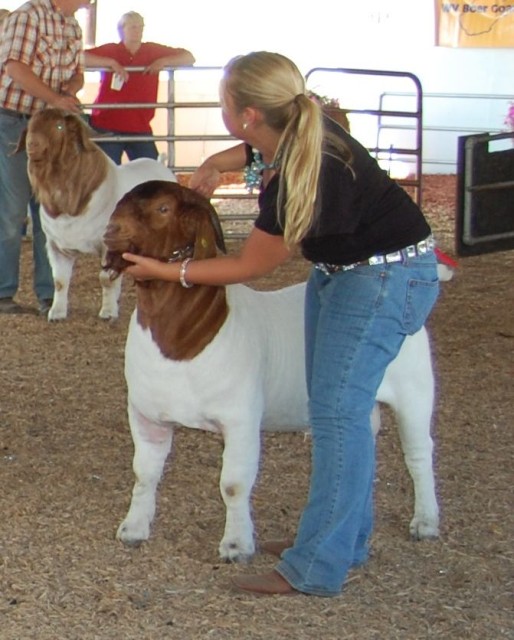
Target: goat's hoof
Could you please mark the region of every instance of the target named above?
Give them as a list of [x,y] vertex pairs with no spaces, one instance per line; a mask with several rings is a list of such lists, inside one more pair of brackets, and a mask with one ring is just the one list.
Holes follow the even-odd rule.
[[253,555],[243,554],[236,554],[238,555],[226,556],[221,556],[222,561],[226,564],[248,564],[251,562]]
[[116,311],[110,311],[101,309],[99,313],[99,318],[103,320],[110,321],[116,321],[118,318],[118,312]]
[[65,320],[67,318],[68,310],[67,305],[63,307],[62,305],[58,303],[54,300],[53,305],[49,309],[47,313],[47,318],[49,322]]
[[139,548],[143,543],[147,539],[140,537],[133,537],[127,534],[127,532],[121,532],[119,529],[115,537],[120,541],[126,546],[132,548]]
[[137,549],[141,547],[144,541],[142,540],[124,540],[120,539],[124,546],[129,547],[127,548]]
[[439,530],[438,523],[431,522],[427,519],[414,519],[410,524],[409,530],[411,539],[415,541],[437,539],[439,536]]
[[119,527],[116,534],[116,538],[122,542],[127,546],[135,548],[141,546],[142,543],[148,539],[150,534],[149,527],[143,524],[133,523],[131,524],[124,520]]
[[47,316],[48,323],[49,322],[59,322],[63,321],[67,319],[67,315],[65,314],[54,314],[50,311]]
[[253,557],[255,550],[254,545],[247,545],[246,548],[236,543],[231,543],[229,544],[223,543],[220,544],[219,553],[222,560],[226,563],[248,563]]

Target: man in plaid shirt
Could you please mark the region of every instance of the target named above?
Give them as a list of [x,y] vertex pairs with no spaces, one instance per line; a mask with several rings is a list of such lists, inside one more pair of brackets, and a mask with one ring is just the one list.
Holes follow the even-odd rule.
[[[84,80],[84,63],[82,31],[74,15],[77,10],[90,5],[91,0],[30,0],[9,15],[4,25],[0,46],[0,313],[22,313],[26,310],[13,300],[19,285],[20,256],[23,227],[31,197],[31,189],[27,173],[27,157],[25,152],[13,155],[13,150],[31,115],[48,106],[61,108],[71,112],[81,112],[76,93],[82,88]],[[45,247],[45,238],[39,224],[39,216],[34,216],[33,242],[34,264],[34,289],[39,302],[40,313],[46,314],[51,305],[54,288]]]

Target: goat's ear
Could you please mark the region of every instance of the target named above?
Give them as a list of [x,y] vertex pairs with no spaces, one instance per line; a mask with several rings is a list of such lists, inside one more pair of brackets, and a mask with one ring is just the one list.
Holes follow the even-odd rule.
[[216,254],[215,245],[222,253],[227,253],[224,239],[223,232],[219,218],[215,209],[208,199],[202,196],[196,192],[186,187],[182,187],[182,204],[191,208],[191,215],[198,219],[195,244],[195,258],[203,258],[212,257]]
[[17,144],[13,152],[13,154],[15,154],[20,152],[26,149],[26,147],[27,127],[22,132],[17,142]]
[[216,249],[217,243],[215,230],[213,227],[208,210],[204,207],[196,207],[193,215],[194,215],[197,221],[196,225],[194,245],[194,259],[204,259],[214,257],[216,254]]
[[73,136],[73,138],[79,146],[82,151],[90,151],[94,148],[94,144],[90,139],[90,130],[80,117],[73,114],[68,114],[65,116],[66,128]]

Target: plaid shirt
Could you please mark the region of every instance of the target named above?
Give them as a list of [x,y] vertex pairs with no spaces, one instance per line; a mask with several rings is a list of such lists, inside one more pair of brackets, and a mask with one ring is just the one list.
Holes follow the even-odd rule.
[[61,92],[63,86],[75,75],[84,71],[84,59],[82,37],[82,32],[79,24],[73,16],[67,17],[58,12],[50,0],[30,0],[13,12],[6,20],[0,44],[0,107],[31,115],[47,105],[44,101],[29,94],[20,87],[6,72],[6,62],[14,60],[26,64],[37,77],[57,93]]

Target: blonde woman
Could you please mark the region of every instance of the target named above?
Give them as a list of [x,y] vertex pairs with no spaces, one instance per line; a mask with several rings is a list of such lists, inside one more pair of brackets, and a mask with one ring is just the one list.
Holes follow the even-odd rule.
[[367,562],[373,518],[373,485],[375,456],[370,416],[385,369],[398,353],[406,336],[421,329],[438,295],[438,278],[429,225],[412,199],[381,170],[369,153],[340,126],[322,114],[319,106],[308,98],[302,75],[290,59],[275,53],[257,52],[233,59],[226,67],[219,91],[225,125],[243,143],[208,158],[192,177],[191,186],[209,197],[224,172],[244,168],[250,185],[260,182],[259,213],[253,229],[238,255],[177,264],[166,264],[131,254],[123,256],[135,264],[127,270],[137,279],[161,278],[190,286],[196,284],[216,285],[248,281],[270,272],[288,259],[296,244],[313,267],[308,281],[305,304],[306,369],[312,439],[312,465],[309,495],[294,540],[276,540],[262,543],[260,548],[281,557],[273,571],[260,575],[243,575],[234,579],[235,588],[254,594],[307,594],[336,597],[341,591],[349,569]]

